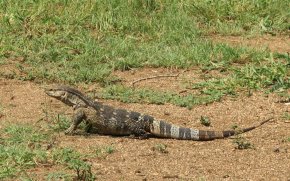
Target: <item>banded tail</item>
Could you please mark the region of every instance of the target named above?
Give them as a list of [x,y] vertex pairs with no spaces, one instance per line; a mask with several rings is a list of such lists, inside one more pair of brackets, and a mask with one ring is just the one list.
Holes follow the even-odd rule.
[[232,136],[236,134],[239,134],[250,131],[264,124],[274,118],[270,118],[254,126],[242,129],[238,132],[234,130],[216,131],[208,131],[189,128],[182,127],[172,124],[168,123],[164,121],[154,120],[150,128],[150,133],[154,135],[155,136],[167,138],[171,138],[183,140],[189,140],[204,141],[218,139],[226,138]]

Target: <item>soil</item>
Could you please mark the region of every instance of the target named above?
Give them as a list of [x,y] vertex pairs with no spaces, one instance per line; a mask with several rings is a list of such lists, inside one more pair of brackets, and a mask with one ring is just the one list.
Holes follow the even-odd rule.
[[[149,114],[157,118],[179,125],[208,130],[219,130],[230,129],[235,123],[241,127],[247,127],[255,124],[269,117],[275,117],[272,121],[252,131],[242,134],[245,139],[253,145],[255,149],[246,149],[242,150],[236,149],[232,138],[203,142],[153,138],[142,140],[123,137],[115,137],[95,135],[85,136],[78,135],[74,136],[67,136],[60,132],[56,137],[55,147],[71,147],[82,153],[89,153],[93,150],[111,145],[116,150],[112,153],[101,157],[89,158],[88,162],[92,164],[93,172],[98,180],[290,180],[290,142],[284,140],[290,138],[290,123],[282,116],[290,112],[290,105],[284,102],[278,102],[282,98],[274,94],[265,94],[261,92],[255,92],[250,96],[241,94],[237,97],[226,97],[221,102],[217,102],[207,105],[194,106],[191,110],[168,104],[163,105],[143,104],[131,104],[108,100],[99,100],[107,104],[117,107]],[[72,115],[72,110],[60,102],[46,96],[43,91],[42,84],[26,81],[20,81],[12,79],[0,78],[0,102],[1,106],[0,117],[0,129],[9,123],[38,125],[42,120],[44,124],[50,124],[49,119],[60,113]],[[138,78],[168,74],[173,75],[180,72],[177,70],[145,68],[137,71],[115,72],[116,76],[120,77],[124,84],[128,85]],[[161,90],[169,90],[183,91],[180,82],[185,79],[165,77],[138,82],[134,86],[141,86]],[[28,175],[34,175],[35,180],[44,180],[46,175],[51,172],[55,172],[61,169],[57,166],[46,166],[41,165],[28,171]],[[211,127],[202,126],[199,121],[201,116],[208,116],[212,123]],[[196,70],[191,70],[183,74],[184,78],[194,76],[198,82],[200,72]],[[166,153],[153,149],[161,144],[166,146]],[[289,43],[284,52],[289,50]]]
[[239,46],[239,45],[248,46],[254,47],[258,49],[264,49],[266,48],[273,52],[284,53],[290,53],[290,34],[287,35],[279,36],[266,35],[258,37],[253,38],[251,37],[229,36],[219,36],[217,35],[209,37],[214,41],[222,43],[227,43],[227,44]]

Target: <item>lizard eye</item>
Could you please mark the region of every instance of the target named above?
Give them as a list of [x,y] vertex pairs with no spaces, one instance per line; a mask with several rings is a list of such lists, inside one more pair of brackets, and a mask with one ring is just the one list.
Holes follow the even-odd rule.
[[67,97],[67,93],[66,92],[62,92],[62,96],[65,97]]

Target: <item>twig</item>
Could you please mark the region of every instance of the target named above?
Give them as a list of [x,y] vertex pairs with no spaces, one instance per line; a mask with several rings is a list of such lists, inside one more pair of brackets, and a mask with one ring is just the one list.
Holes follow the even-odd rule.
[[178,77],[180,73],[179,73],[175,75],[160,75],[148,77],[139,79],[132,82],[131,84],[133,87],[135,83],[140,82],[146,80],[157,78],[166,77]]

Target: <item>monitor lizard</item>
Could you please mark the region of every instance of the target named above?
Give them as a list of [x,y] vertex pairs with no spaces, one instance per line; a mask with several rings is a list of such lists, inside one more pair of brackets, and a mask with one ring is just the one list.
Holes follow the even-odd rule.
[[[72,122],[69,128],[65,132],[65,134],[73,134],[81,122],[84,120],[87,126],[86,132],[107,135],[114,135],[118,136],[133,135],[142,138],[146,138],[150,135],[157,137],[169,138],[185,140],[193,140],[202,141],[218,139],[229,137],[238,133],[234,130],[216,131],[210,131],[188,128],[175,125],[162,120],[158,120],[149,115],[147,115],[136,112],[123,109],[119,109],[97,102],[73,88],[66,86],[53,86],[45,89],[45,93],[50,96],[53,97],[74,108],[75,112],[72,117]],[[269,118],[255,126],[241,129],[238,134],[250,131],[262,125],[273,118]]]

